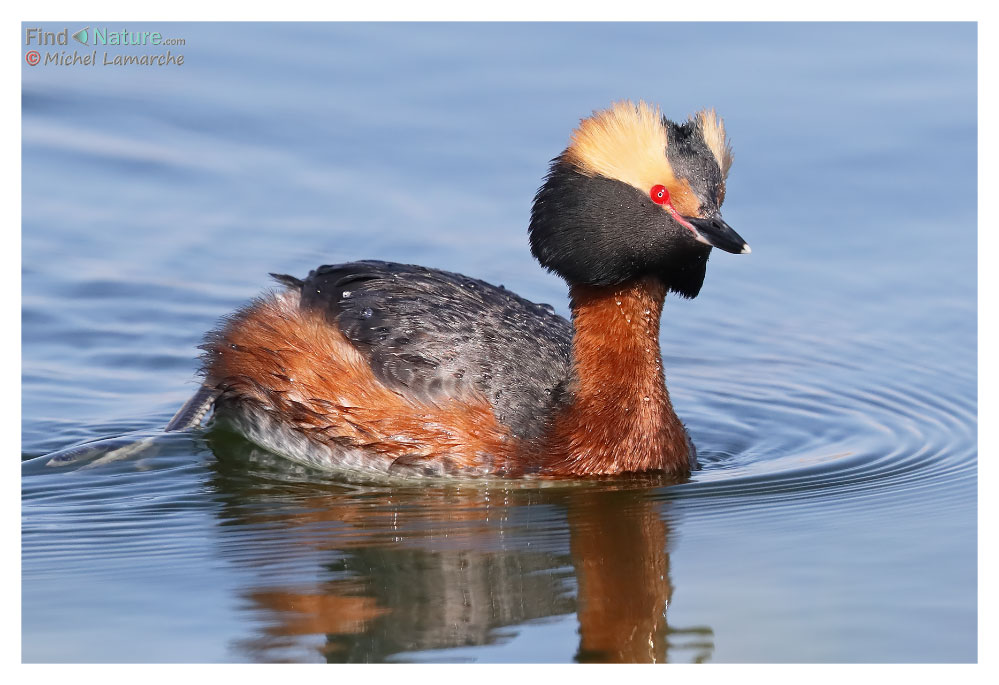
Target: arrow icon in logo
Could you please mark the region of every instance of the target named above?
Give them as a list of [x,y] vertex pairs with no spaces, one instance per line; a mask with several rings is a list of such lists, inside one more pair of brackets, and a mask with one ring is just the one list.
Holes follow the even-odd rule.
[[80,43],[84,45],[88,45],[88,32],[90,27],[88,26],[71,35],[72,37]]

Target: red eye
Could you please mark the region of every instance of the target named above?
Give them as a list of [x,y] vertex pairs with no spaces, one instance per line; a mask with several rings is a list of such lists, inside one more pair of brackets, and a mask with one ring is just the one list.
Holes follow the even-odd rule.
[[670,203],[670,193],[664,185],[654,185],[650,191],[650,196],[653,202],[657,204],[664,205]]

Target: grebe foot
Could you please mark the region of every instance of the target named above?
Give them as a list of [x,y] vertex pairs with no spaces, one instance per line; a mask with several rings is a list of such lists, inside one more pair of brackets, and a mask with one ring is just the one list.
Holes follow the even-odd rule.
[[75,470],[93,468],[113,462],[140,456],[144,457],[153,456],[160,451],[156,440],[164,435],[161,430],[154,431],[139,431],[119,436],[100,439],[67,448],[23,462],[23,467],[31,468],[35,466],[42,466],[52,468],[60,468],[71,467]]
[[199,426],[207,413],[213,405],[219,394],[218,390],[202,384],[198,390],[178,411],[166,426],[164,432],[184,431]]

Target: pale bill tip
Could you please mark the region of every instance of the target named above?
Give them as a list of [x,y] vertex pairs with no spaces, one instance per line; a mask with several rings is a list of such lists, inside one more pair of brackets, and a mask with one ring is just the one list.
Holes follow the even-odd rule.
[[740,253],[743,254],[750,254],[752,251],[749,245],[748,244],[744,244],[742,249]]

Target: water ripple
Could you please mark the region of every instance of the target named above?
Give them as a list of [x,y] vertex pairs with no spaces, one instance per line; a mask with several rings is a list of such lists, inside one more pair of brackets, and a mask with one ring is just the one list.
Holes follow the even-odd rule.
[[[871,498],[895,501],[903,495],[909,506],[919,506],[918,490],[933,489],[937,497],[964,498],[977,477],[976,404],[967,391],[975,385],[974,361],[957,370],[951,359],[937,367],[908,363],[904,356],[912,350],[879,348],[866,339],[855,350],[804,335],[783,337],[777,346],[799,351],[794,355],[741,360],[721,368],[707,359],[683,367],[675,376],[677,383],[705,390],[682,412],[699,448],[702,470],[694,474],[690,482],[663,490],[661,498],[690,500],[692,506],[740,515],[748,505],[781,506],[805,500],[856,501],[856,506],[868,506]],[[722,508],[718,500],[731,499],[737,506]],[[882,366],[873,366],[870,360],[890,360]]]

